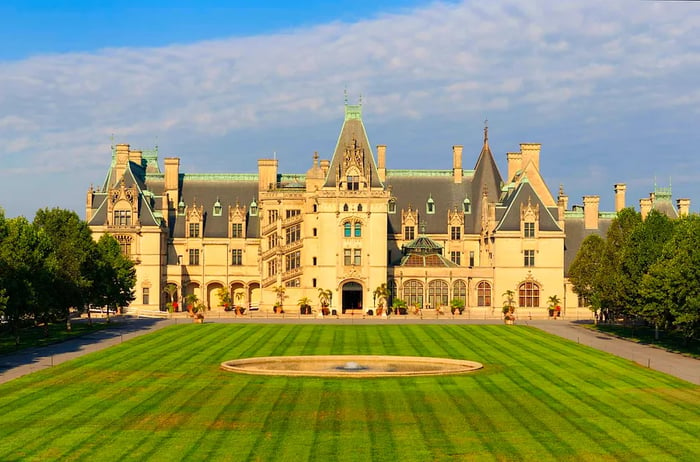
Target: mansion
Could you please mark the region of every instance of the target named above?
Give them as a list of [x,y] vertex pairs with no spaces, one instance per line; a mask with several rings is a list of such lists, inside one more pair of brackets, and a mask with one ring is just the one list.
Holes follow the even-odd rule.
[[[504,293],[512,290],[518,310],[545,313],[549,296],[559,297],[563,310],[583,306],[565,277],[583,239],[593,233],[604,235],[616,212],[625,207],[625,184],[614,185],[615,212],[600,212],[598,196],[583,196],[583,205],[570,207],[562,187],[555,196],[540,175],[540,144],[520,144],[520,151],[507,153],[507,173],[501,175],[488,144],[488,128],[472,169],[463,167],[463,146],[452,146],[452,170],[387,170],[387,146],[371,147],[362,119],[362,105],[347,105],[336,147],[329,160],[314,154],[305,174],[279,173],[277,159],[258,159],[258,173],[188,173],[181,171],[179,158],[164,158],[161,170],[157,151],[133,150],[126,143],[113,146],[111,163],[102,187],[87,192],[86,219],[96,238],[105,233],[112,234],[135,263],[137,279],[132,307],[145,310],[166,310],[166,304],[193,294],[211,310],[223,310],[218,293],[225,289],[237,305],[269,313],[281,298],[285,311],[297,310],[298,301],[307,296],[314,309],[319,306],[319,289],[330,293],[332,310],[356,313],[377,309],[376,289],[385,284],[391,295],[423,309],[448,308],[452,299],[461,299],[467,307],[500,312]],[[660,189],[639,204],[643,215],[654,207],[675,216],[689,212],[689,201],[683,198],[672,204],[670,190]],[[165,292],[166,285],[177,290]]]

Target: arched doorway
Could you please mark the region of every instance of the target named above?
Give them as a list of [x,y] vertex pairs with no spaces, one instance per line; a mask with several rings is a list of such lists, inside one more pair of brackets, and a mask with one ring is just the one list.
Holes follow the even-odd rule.
[[348,310],[363,310],[363,297],[362,286],[356,282],[346,282],[342,288],[342,312],[344,313]]

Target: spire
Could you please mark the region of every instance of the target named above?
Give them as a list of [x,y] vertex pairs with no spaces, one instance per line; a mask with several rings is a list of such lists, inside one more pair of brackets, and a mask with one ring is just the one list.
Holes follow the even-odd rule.
[[484,150],[489,150],[488,141],[488,119],[486,118],[484,122]]

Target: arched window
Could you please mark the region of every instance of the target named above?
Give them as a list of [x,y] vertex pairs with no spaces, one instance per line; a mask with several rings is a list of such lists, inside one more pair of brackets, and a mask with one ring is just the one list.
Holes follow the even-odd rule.
[[491,285],[487,281],[482,281],[478,283],[476,290],[477,290],[477,305],[481,307],[487,307],[492,305]]
[[344,204],[343,209],[344,212],[348,212],[349,210],[349,206],[346,204]]
[[519,307],[539,307],[540,304],[539,299],[539,294],[540,288],[536,283],[532,282],[523,282],[519,287]]
[[468,214],[471,212],[471,204],[469,199],[467,198],[465,198],[462,205],[463,205],[463,213]]
[[388,203],[388,213],[391,214],[395,214],[396,212],[396,201],[393,199],[391,199]]
[[461,280],[456,280],[453,285],[453,299],[458,299],[464,302],[466,307],[466,286],[465,282]]
[[131,226],[131,209],[119,209],[113,211],[113,226]]
[[363,209],[362,205],[360,204],[358,204],[357,209],[358,212],[361,212]]
[[409,306],[423,306],[423,285],[420,281],[416,280],[408,280],[404,285],[403,295],[405,300]]
[[345,224],[344,222],[344,237],[351,237],[351,229],[352,225],[350,222],[346,222]]
[[429,214],[434,214],[435,212],[435,202],[431,196],[430,196],[426,204],[426,213]]
[[434,280],[429,282],[428,289],[428,302],[431,308],[436,308],[442,306],[447,306],[449,302],[449,294],[448,285],[446,281],[440,280]]
[[252,216],[257,216],[258,214],[258,208],[257,203],[254,199],[250,204],[249,209],[249,215]]
[[355,222],[354,225],[354,237],[361,237],[362,233],[361,227],[362,227],[361,223],[359,222]]

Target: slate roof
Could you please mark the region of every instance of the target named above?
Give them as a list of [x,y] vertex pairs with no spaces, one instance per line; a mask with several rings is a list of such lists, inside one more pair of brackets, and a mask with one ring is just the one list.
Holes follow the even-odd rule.
[[530,183],[524,178],[513,193],[501,204],[497,205],[496,217],[499,222],[495,231],[518,231],[521,227],[521,218],[520,216],[521,206],[525,206],[529,203],[534,207],[539,205],[539,230],[544,231],[562,231],[557,222],[559,212],[557,207],[546,207],[543,203]]
[[578,251],[584,239],[590,235],[595,234],[605,238],[613,218],[598,218],[598,229],[585,229],[583,217],[565,217],[565,228],[566,234],[564,244],[564,275],[568,278],[568,271],[571,264],[575,258]]
[[488,144],[488,138],[486,133],[483,146],[477,161],[474,171],[472,183],[472,215],[476,214],[470,224],[467,228],[467,232],[478,235],[481,231],[481,222],[480,217],[482,205],[484,188],[487,192],[487,201],[490,203],[497,203],[499,198],[503,181],[492,153]]

